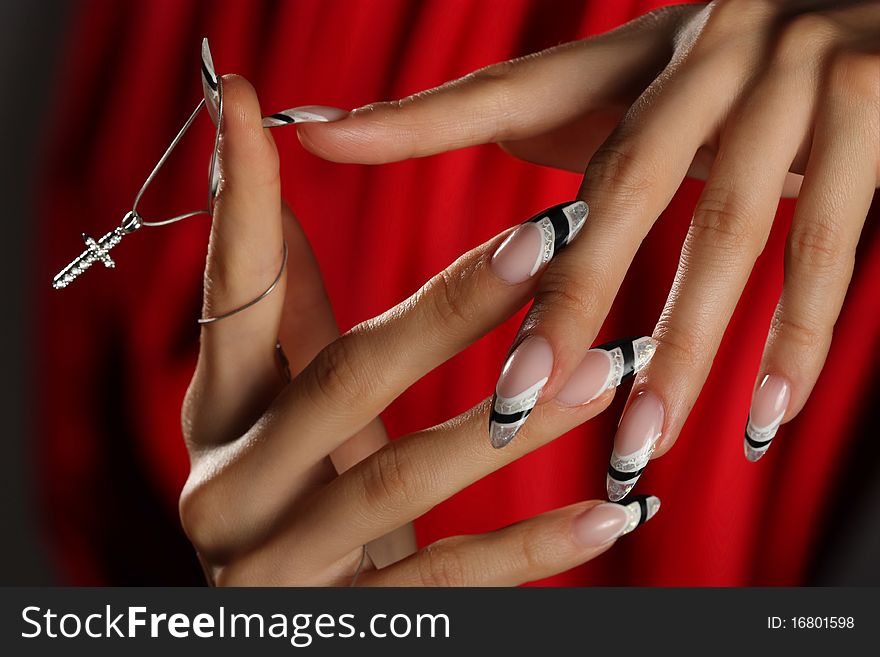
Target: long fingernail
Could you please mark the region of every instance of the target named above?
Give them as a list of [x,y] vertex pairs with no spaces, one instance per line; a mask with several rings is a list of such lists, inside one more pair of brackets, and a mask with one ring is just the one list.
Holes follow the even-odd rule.
[[747,460],[754,462],[760,459],[767,451],[782,421],[790,401],[791,393],[790,387],[786,379],[778,375],[766,374],[763,379],[753,398],[748,421],[745,429],[744,450]]
[[589,213],[587,204],[582,201],[576,201],[556,205],[537,214],[518,227],[498,248],[493,255],[491,266],[497,276],[508,283],[515,284],[523,282],[536,274],[543,265],[550,261],[555,254],[572,241],[582,227]]
[[618,386],[626,379],[633,376],[646,366],[655,353],[656,343],[651,337],[631,338],[605,343],[589,350],[555,399],[563,405],[575,406],[585,404],[593,400],[607,390]]
[[492,446],[496,448],[504,447],[512,440],[521,428],[535,405],[542,389],[547,382],[553,367],[553,353],[549,343],[543,337],[532,336],[525,339],[509,357],[496,386],[496,392],[493,399],[489,425],[489,433]]
[[641,391],[625,412],[618,428],[610,461],[606,483],[608,498],[612,501],[617,501],[625,497],[635,485],[651,457],[662,431],[664,416],[663,404],[655,394],[647,391]]
[[219,85],[212,58],[207,38],[203,38],[201,50],[201,78],[207,109],[211,118],[215,125],[217,124],[219,115]]
[[324,122],[335,122],[348,116],[349,112],[335,107],[315,105],[308,105],[285,110],[263,117],[262,126],[268,128],[294,124]]
[[625,503],[612,502],[596,505],[574,519],[572,523],[572,537],[575,543],[584,547],[599,547],[633,531],[637,527],[651,519],[660,509],[660,499],[655,496],[635,496]]

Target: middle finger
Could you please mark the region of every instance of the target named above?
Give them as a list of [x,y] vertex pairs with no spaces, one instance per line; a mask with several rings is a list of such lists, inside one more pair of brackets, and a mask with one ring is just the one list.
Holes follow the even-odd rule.
[[[554,398],[565,385],[588,345],[593,342],[632,260],[648,230],[672,198],[689,169],[696,153],[710,138],[726,110],[727,99],[736,95],[743,78],[741,62],[726,49],[699,58],[678,57],[650,86],[590,162],[578,196],[590,204],[590,215],[574,244],[543,274],[534,304],[523,323],[502,379],[517,371],[517,350],[540,341],[547,346],[550,373],[532,397],[536,402]],[[503,447],[515,437],[515,430],[502,437],[489,436],[496,447]],[[500,383],[496,390],[499,405],[507,402],[508,387]]]

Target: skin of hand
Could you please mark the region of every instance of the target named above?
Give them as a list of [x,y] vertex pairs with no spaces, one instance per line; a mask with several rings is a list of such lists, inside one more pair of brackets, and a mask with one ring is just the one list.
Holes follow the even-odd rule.
[[[252,86],[239,76],[225,76],[220,159],[221,181],[215,206],[205,274],[204,316],[215,316],[252,300],[279,273],[285,240],[290,251],[286,271],[274,291],[250,309],[202,327],[199,360],[182,410],[182,425],[192,469],[180,499],[180,518],[212,585],[349,585],[367,544],[369,559],[358,585],[512,585],[549,576],[584,562],[607,550],[618,536],[635,528],[639,507],[588,501],[545,513],[483,536],[453,536],[415,552],[409,529],[412,520],[471,483],[548,442],[604,410],[614,396],[611,388],[581,407],[545,404],[513,449],[493,450],[484,439],[488,400],[446,423],[389,442],[377,415],[411,384],[515,313],[536,292],[536,275],[511,284],[494,273],[493,255],[510,231],[468,252],[403,303],[339,336],[315,260],[302,230],[280,196],[278,153],[269,132],[261,127],[261,112]],[[292,378],[288,381],[276,358],[276,341],[283,345]]]
[[[498,143],[508,152],[532,162],[585,173],[578,197],[590,205],[590,216],[576,244],[552,263],[541,280],[534,303],[513,346],[530,336],[544,337],[553,348],[553,370],[537,406],[555,399],[600,329],[638,246],[688,174],[707,180],[681,251],[678,270],[653,335],[658,344],[656,355],[636,380],[615,440],[612,466],[637,452],[640,468],[672,447],[705,381],[728,322],[769,233],[780,196],[798,196],[797,209],[786,244],[784,285],[769,331],[757,378],[744,446],[747,459],[756,460],[764,455],[779,424],[792,420],[803,407],[821,371],[852,272],[856,248],[880,175],[880,1],[843,1],[719,0],[705,4],[673,6],[644,16],[612,32],[490,67],[401,101],[368,105],[333,123],[298,125],[300,140],[313,153],[334,161],[378,163],[428,155],[475,144]],[[612,500],[627,494],[638,476],[624,483],[608,481]]]

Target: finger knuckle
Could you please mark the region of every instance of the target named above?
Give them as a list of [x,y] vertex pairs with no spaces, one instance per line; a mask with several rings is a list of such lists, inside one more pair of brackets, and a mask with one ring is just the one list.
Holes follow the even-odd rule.
[[817,322],[811,321],[804,318],[799,318],[783,312],[774,317],[771,329],[771,334],[775,343],[782,341],[804,353],[813,353],[831,341],[832,327],[823,327]]
[[511,129],[518,111],[522,104],[515,99],[517,86],[515,79],[519,65],[518,61],[502,61],[474,72],[464,79],[473,84],[474,93],[479,93],[484,102],[488,104],[479,114],[479,118],[482,122],[488,118],[491,123],[485,140],[492,143],[502,141],[510,137],[512,133]]
[[840,29],[839,24],[823,12],[808,12],[791,17],[780,29],[776,42],[776,61],[785,64],[799,64],[811,61],[829,52],[837,41]]
[[434,543],[423,550],[418,561],[418,574],[421,585],[428,587],[455,587],[466,586],[471,582],[472,576],[460,549],[460,541],[455,538],[447,538]]
[[641,153],[623,137],[605,144],[593,155],[586,172],[587,184],[602,189],[606,188],[624,200],[638,198],[653,185],[656,176],[651,161],[646,153]]
[[522,60],[503,60],[503,61],[486,66],[475,71],[465,76],[462,80],[470,80],[482,83],[501,83],[506,84],[510,82],[512,75],[518,70],[518,63]]
[[597,278],[589,276],[578,277],[576,281],[571,279],[566,272],[547,270],[542,281],[542,288],[535,301],[529,315],[530,322],[535,325],[552,313],[579,321],[595,316],[601,307],[604,296],[604,287]]
[[[315,390],[326,400],[331,400],[335,406],[342,406],[346,403],[360,399],[382,383],[372,376],[367,376],[363,369],[362,360],[358,358],[362,345],[356,344],[358,340],[355,334],[347,333],[323,349],[312,362],[308,370]],[[380,377],[381,373],[377,371],[375,377]]]
[[655,338],[657,342],[657,352],[662,353],[667,362],[687,370],[693,373],[707,372],[711,361],[712,350],[708,339],[695,329],[681,327],[669,321],[668,317],[664,316],[660,320],[655,331]]
[[853,256],[848,247],[842,241],[838,231],[833,226],[821,221],[801,221],[794,223],[790,232],[787,247],[788,267],[797,270],[805,269],[816,273],[823,274],[833,273],[848,268],[851,264]]
[[547,564],[549,556],[554,553],[553,547],[549,544],[547,534],[536,524],[527,523],[518,528],[515,534],[515,544],[510,554],[515,555],[516,561],[515,567],[522,577],[534,579],[534,575],[543,571]]
[[707,187],[697,204],[689,230],[688,240],[690,244],[708,248],[713,254],[727,256],[732,254],[756,257],[763,245],[763,239],[755,228],[748,205],[743,199],[730,189]]
[[421,297],[430,302],[431,314],[431,325],[449,333],[458,334],[461,328],[467,326],[472,323],[475,314],[470,292],[472,283],[476,278],[470,268],[466,267],[461,270],[446,269],[432,279],[424,288]]
[[365,504],[376,516],[399,509],[400,505],[415,496],[415,487],[418,482],[413,463],[395,442],[385,446],[369,458],[363,471],[363,487]]

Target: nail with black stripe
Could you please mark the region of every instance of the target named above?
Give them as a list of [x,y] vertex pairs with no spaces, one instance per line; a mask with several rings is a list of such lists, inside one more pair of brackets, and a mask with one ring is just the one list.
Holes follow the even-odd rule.
[[662,402],[653,392],[643,391],[636,396],[623,415],[616,436],[607,474],[606,483],[608,498],[612,501],[618,501],[624,498],[636,484],[652,455],[662,432],[665,414]]
[[[498,277],[510,284],[518,284],[532,277],[562,249],[570,243],[582,228],[589,212],[588,207],[583,201],[570,201],[549,208],[533,216],[512,232],[496,251],[492,260],[492,269]],[[532,336],[525,339],[508,358],[497,384],[490,415],[489,430],[491,444],[497,448],[505,447],[516,435],[525,423],[552,371],[553,355],[550,345],[544,338]]]
[[512,440],[524,424],[535,405],[545,384],[548,380],[553,368],[553,353],[549,344],[544,338],[537,336],[530,336],[520,343],[507,360],[497,384],[490,415],[489,430],[491,445],[496,448],[504,447]]
[[535,271],[548,262],[560,251],[573,241],[583,226],[589,214],[588,205],[582,201],[575,201],[560,204],[550,207],[527,220],[524,224],[535,224],[540,232],[542,247],[535,265]]
[[625,503],[603,503],[592,507],[574,519],[572,525],[572,536],[576,544],[585,547],[599,547],[635,530],[638,526],[648,521],[660,510],[660,500],[655,496],[635,496]]
[[754,462],[762,458],[769,448],[787,411],[791,395],[791,389],[786,379],[776,374],[766,374],[754,394],[744,438],[744,450],[747,460]]
[[263,127],[268,128],[277,127],[294,124],[335,122],[346,117],[349,113],[339,108],[317,105],[307,105],[284,110],[264,117],[262,123]]
[[215,125],[217,124],[219,115],[219,84],[217,75],[215,71],[213,62],[207,38],[203,38],[201,50],[201,79],[208,112]]
[[615,388],[628,378],[632,377],[646,366],[655,353],[656,343],[651,337],[644,336],[613,341],[600,345],[589,350],[555,398],[559,403],[570,406],[575,406],[585,404],[595,399],[608,389]]

